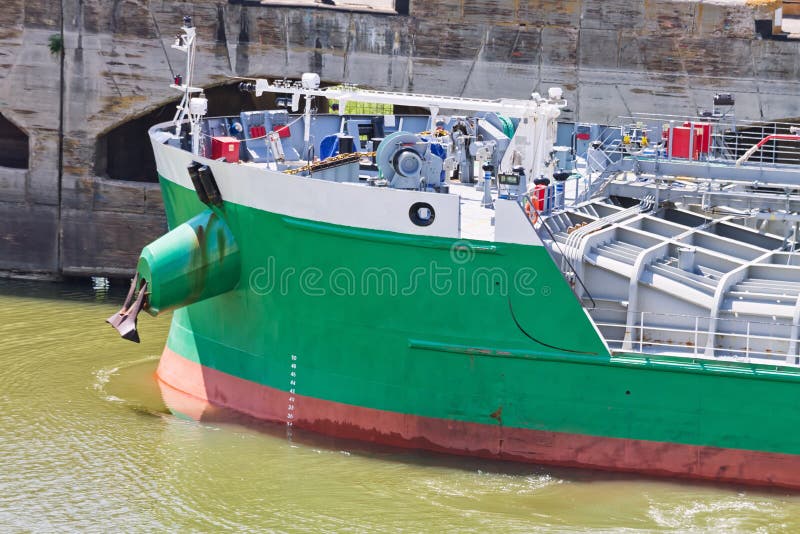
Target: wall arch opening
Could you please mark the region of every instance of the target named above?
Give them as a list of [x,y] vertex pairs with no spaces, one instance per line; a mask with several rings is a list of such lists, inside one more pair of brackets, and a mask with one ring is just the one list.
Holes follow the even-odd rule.
[[29,138],[27,134],[0,113],[0,167],[20,169],[29,169]]

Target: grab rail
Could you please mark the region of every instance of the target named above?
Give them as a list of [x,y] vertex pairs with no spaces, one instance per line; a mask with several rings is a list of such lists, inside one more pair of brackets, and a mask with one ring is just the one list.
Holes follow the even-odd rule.
[[[629,325],[624,322],[595,321],[595,325],[600,328],[620,328],[632,335],[630,340],[604,337],[609,346],[618,345],[619,349],[611,349],[620,352],[632,352],[645,353],[645,347],[669,347],[679,349],[675,352],[679,355],[688,353],[697,358],[717,358],[724,357],[742,358],[749,363],[752,358],[774,361],[780,357],[781,363],[800,367],[799,355],[791,353],[792,341],[790,323],[780,323],[773,321],[756,321],[737,318],[717,318],[718,322],[738,323],[744,326],[744,332],[724,331],[709,332],[708,327],[713,319],[710,317],[642,311],[639,314],[639,324]],[[712,346],[710,356],[706,352],[706,339],[713,335],[740,341],[745,346],[738,348]],[[659,318],[693,320],[694,327],[667,326],[655,321]],[[767,327],[771,329],[785,328],[788,335],[769,335],[752,333],[755,326]],[[677,339],[647,339],[644,331],[676,335]],[[602,308],[596,308],[595,313],[612,313],[627,314],[625,310]],[[758,342],[769,343],[770,347],[761,351],[753,346]],[[786,350],[781,350],[776,345],[782,343],[787,345]],[[650,318],[650,324],[646,323],[645,317]],[[621,349],[627,344],[631,349]],[[701,345],[700,338],[705,338]],[[706,326],[701,328],[703,321]]]

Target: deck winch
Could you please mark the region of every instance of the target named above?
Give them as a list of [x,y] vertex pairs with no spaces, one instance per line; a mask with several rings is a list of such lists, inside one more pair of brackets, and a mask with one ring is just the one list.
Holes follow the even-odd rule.
[[401,189],[424,189],[429,186],[438,187],[442,180],[443,159],[432,151],[432,144],[421,135],[408,132],[400,131],[387,136],[379,145],[376,152],[376,164],[381,175],[388,183],[390,187]]

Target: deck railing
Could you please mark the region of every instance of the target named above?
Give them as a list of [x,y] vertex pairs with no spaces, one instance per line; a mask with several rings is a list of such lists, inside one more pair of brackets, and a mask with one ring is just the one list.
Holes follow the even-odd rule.
[[[653,115],[636,114],[620,117],[614,124],[605,128],[595,140],[601,143],[601,149],[612,162],[623,156],[658,157],[665,160],[683,160],[698,164],[734,164],[749,149],[768,136],[794,134],[800,124],[784,122],[736,121],[722,117],[699,117],[668,115]],[[767,143],[753,154],[744,165],[756,167],[782,165],[800,165],[800,141],[788,139],[779,139]],[[674,128],[685,128],[689,129],[688,144],[680,143]],[[702,146],[695,146],[695,131],[711,134],[709,138],[702,141]],[[638,143],[643,133],[647,138],[647,145],[643,146]],[[626,134],[632,134],[630,143],[621,142]],[[679,143],[684,149],[678,149]]]
[[[664,353],[695,358],[722,359],[758,363],[777,363],[783,365],[800,366],[796,329],[792,324],[773,321],[762,321],[737,318],[699,316],[642,311],[634,313],[636,324],[625,324],[629,313],[625,310],[597,308],[591,312],[593,316],[623,315],[620,321],[604,320],[595,320],[595,325],[599,328],[612,352],[652,354],[654,349]],[[609,330],[623,330],[623,337],[609,337]]]

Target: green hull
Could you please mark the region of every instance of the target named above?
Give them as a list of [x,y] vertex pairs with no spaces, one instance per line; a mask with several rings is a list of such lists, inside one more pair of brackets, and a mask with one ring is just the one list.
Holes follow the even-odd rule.
[[[610,355],[586,314],[543,247],[487,242],[465,243],[446,238],[418,236],[347,227],[284,216],[228,202],[219,212],[235,240],[239,274],[235,289],[176,310],[159,376],[174,387],[229,407],[333,434],[422,448],[540,462],[800,487],[800,417],[794,405],[800,386],[797,369],[641,355]],[[205,211],[194,192],[162,178],[161,182],[171,229]],[[202,379],[181,378],[185,364],[202,370]]]

